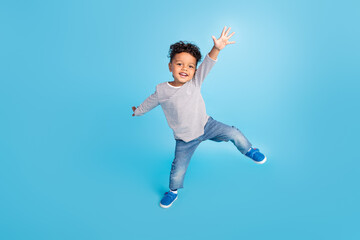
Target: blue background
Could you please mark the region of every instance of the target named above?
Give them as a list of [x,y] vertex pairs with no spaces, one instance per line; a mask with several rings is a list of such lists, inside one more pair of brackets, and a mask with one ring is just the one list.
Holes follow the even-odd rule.
[[[359,124],[360,4],[356,1],[134,1],[4,1],[0,2],[0,124],[0,239],[290,239],[359,239]],[[264,165],[256,165],[239,153],[231,143],[203,142],[194,154],[179,198],[169,210],[161,209],[158,204],[167,188],[175,141],[160,106],[141,117],[132,117],[131,106],[137,106],[155,90],[156,84],[173,80],[167,66],[169,45],[180,40],[191,41],[198,45],[205,56],[212,46],[211,35],[219,36],[223,26],[231,26],[236,44],[228,46],[220,53],[217,63],[204,82],[202,91],[208,114],[217,120],[238,127],[252,143],[267,154],[268,162]]]

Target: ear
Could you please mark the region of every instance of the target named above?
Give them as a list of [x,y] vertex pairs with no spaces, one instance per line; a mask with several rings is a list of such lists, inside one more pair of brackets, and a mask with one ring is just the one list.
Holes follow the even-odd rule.
[[170,61],[168,65],[169,67],[169,71],[172,72],[171,66],[171,62]]

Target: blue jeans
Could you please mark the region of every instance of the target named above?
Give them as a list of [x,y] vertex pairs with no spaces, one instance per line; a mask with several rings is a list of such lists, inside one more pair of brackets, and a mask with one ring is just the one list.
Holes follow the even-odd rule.
[[204,134],[193,140],[188,142],[184,142],[183,140],[176,139],[175,158],[172,164],[170,176],[170,182],[169,187],[174,190],[176,189],[183,188],[183,184],[186,171],[189,164],[192,156],[198,146],[201,142],[209,139],[210,140],[218,142],[226,141],[227,142],[230,140],[237,148],[244,155],[251,147],[251,143],[247,139],[240,131],[240,130],[233,126],[229,126],[213,119],[210,116],[204,128]]

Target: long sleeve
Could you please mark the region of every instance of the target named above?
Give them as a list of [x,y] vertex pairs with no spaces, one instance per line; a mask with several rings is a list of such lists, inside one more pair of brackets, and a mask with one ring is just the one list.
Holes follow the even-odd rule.
[[200,86],[203,82],[205,78],[208,74],[214,65],[217,61],[210,58],[208,54],[207,54],[203,61],[200,65],[195,74],[194,81],[195,81],[195,85]]
[[134,112],[135,116],[139,116],[143,115],[148,112],[154,108],[159,105],[158,97],[157,92],[156,90],[155,92],[148,97]]

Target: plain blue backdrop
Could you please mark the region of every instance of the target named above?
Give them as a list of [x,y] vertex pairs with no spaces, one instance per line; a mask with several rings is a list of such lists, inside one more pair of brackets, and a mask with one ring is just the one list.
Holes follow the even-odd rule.
[[[356,1],[130,1],[2,1],[0,6],[0,239],[218,239],[359,239],[359,124],[360,4]],[[132,117],[131,106],[139,106],[155,89],[156,84],[173,80],[167,66],[169,45],[180,40],[191,41],[199,46],[204,56],[213,45],[211,35],[219,36],[223,26],[231,26],[236,44],[228,46],[220,53],[217,63],[203,84],[202,93],[210,116],[219,121],[238,127],[254,145],[267,154],[268,162],[263,165],[256,165],[237,151],[231,143],[202,142],[193,157],[179,198],[170,209],[161,209],[158,204],[168,185],[169,172],[174,155],[175,141],[160,106],[141,117]]]

